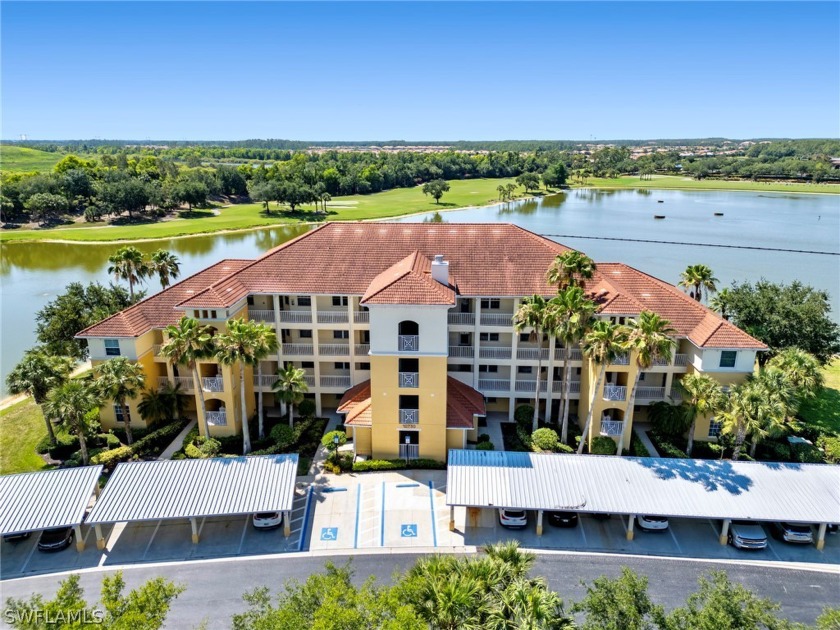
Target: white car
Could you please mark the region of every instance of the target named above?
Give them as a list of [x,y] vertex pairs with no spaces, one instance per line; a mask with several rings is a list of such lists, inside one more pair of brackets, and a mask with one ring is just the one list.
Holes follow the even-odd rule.
[[268,512],[266,513],[260,513],[254,514],[252,520],[254,528],[262,530],[269,530],[279,528],[283,523],[283,515],[279,512]]
[[663,531],[668,529],[669,524],[666,517],[647,515],[640,515],[635,518],[640,528],[646,531]]
[[733,521],[730,526],[728,536],[728,542],[737,548],[742,549],[760,550],[766,548],[768,543],[766,534],[760,525],[747,521]]
[[499,521],[502,526],[511,529],[521,529],[526,527],[528,523],[527,514],[524,510],[499,509]]

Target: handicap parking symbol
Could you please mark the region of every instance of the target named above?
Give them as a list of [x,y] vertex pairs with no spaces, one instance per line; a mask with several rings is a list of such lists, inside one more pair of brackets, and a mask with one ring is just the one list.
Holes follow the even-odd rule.
[[322,527],[321,530],[320,541],[333,541],[337,540],[338,527]]
[[417,532],[417,524],[403,524],[401,527],[401,537],[417,537],[418,533]]

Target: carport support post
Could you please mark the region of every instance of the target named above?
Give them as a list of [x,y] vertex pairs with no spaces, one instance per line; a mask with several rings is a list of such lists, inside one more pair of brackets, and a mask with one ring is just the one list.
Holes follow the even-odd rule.
[[731,523],[731,519],[724,519],[723,522],[721,532],[719,538],[719,543],[722,545],[726,545],[728,541],[728,533],[729,527]]
[[76,524],[73,528],[74,530],[76,542],[76,547],[78,552],[83,552],[85,548],[84,538],[82,537],[81,526]]
[[197,522],[196,518],[189,518],[190,522],[192,531],[192,540],[193,544],[198,544],[199,540],[199,536]]
[[537,513],[537,517],[536,532],[537,536],[542,536],[543,532],[543,511],[538,509]]
[[101,525],[98,523],[94,525],[96,537],[97,548],[100,550],[104,549],[106,545],[106,541],[104,537],[102,532]]
[[455,507],[450,505],[449,531],[455,531]]
[[631,514],[628,519],[628,524],[626,532],[626,540],[630,541],[634,540],[634,527],[635,515]]
[[290,536],[291,532],[290,516],[291,512],[287,511],[288,512],[284,512],[283,526],[284,530],[284,536],[288,538]]
[[825,542],[825,536],[827,527],[826,523],[820,523],[818,529],[816,544],[817,550],[823,550]]

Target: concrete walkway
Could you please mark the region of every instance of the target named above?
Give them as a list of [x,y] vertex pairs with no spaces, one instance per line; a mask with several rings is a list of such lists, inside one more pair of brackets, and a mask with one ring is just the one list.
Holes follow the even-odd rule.
[[635,430],[641,441],[647,449],[650,457],[661,457],[647,434],[651,427],[650,425],[640,423],[635,425]]
[[171,459],[175,452],[181,449],[185,438],[191,429],[195,427],[197,420],[194,419],[179,433],[173,441],[160,455],[157,459],[164,460]]
[[[324,473],[323,465],[329,456],[329,452],[324,446],[319,445],[308,472],[308,475],[320,475]],[[328,422],[323,433],[325,434],[337,429],[338,426],[342,424],[343,420],[343,416],[338,414],[333,410],[323,409],[323,416],[328,418]],[[353,448],[352,442],[339,449],[340,454],[349,450],[352,454]]]
[[489,412],[487,416],[487,427],[478,427],[478,434],[487,433],[490,437],[490,441],[494,446],[497,451],[504,450],[504,442],[501,427],[501,422],[507,422],[507,413]]

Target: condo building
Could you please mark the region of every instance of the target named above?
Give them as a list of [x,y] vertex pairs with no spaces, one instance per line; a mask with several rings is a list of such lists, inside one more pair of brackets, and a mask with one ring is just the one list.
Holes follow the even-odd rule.
[[[178,385],[188,414],[200,415],[192,372],[161,356],[166,327],[189,315],[220,333],[233,318],[256,319],[275,328],[280,350],[261,364],[262,377],[249,367],[245,368],[245,401],[248,418],[256,412],[256,393],[262,392],[267,413],[280,414],[272,389],[278,368],[291,364],[302,369],[318,415],[334,409],[343,414],[357,457],[446,459],[447,452],[477,439],[479,417],[491,414],[512,419],[517,405],[532,404],[539,386],[541,418],[558,419],[566,350],[552,335],[532,342],[530,331],[515,332],[512,319],[522,299],[537,294],[552,298],[557,289],[546,281],[546,271],[565,246],[510,224],[327,223],[252,260],[231,259],[222,261],[82,331],[94,365],[120,355],[141,363],[148,388]],[[597,271],[583,288],[598,307],[596,317],[623,323],[647,309],[669,321],[678,345],[671,356],[660,358],[640,375],[633,409],[627,402],[638,368],[633,354],[621,356],[608,366],[599,391],[593,392],[599,368],[576,347],[570,348],[570,415],[583,419],[593,404],[592,436],[607,435],[628,446],[634,419],[645,418],[651,402],[681,400],[680,378],[691,371],[710,374],[726,387],[743,381],[753,370],[756,354],[767,347],[672,285],[622,263],[597,262]],[[213,437],[241,432],[239,370],[208,359],[197,364],[209,427]],[[102,427],[147,426],[137,410],[138,400],[129,401],[129,415],[113,405],[101,408]],[[721,425],[708,416],[696,421],[695,440],[715,440]]]

